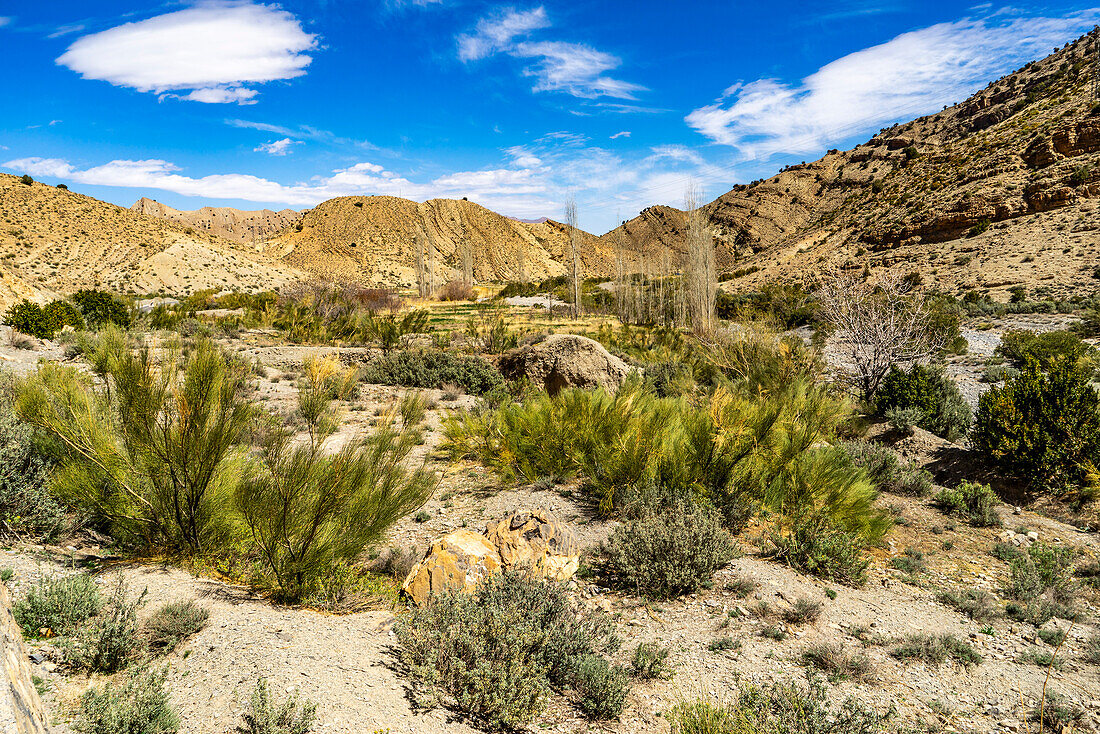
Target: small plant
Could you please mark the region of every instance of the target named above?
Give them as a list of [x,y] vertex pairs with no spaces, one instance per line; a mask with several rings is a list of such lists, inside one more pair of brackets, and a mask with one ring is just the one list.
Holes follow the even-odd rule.
[[579,695],[577,704],[579,709],[592,719],[617,719],[624,708],[626,696],[630,687],[628,673],[623,666],[610,664],[602,655],[589,654],[582,657],[578,663],[573,685]]
[[924,553],[910,546],[906,548],[904,554],[890,559],[890,566],[907,574],[914,575],[927,571]]
[[831,682],[837,682],[849,679],[859,681],[866,679],[872,673],[872,666],[870,660],[864,655],[847,651],[841,644],[833,644],[822,642],[810,646],[803,650],[801,656],[801,661],[803,665],[812,667],[825,674]]
[[1024,551],[1011,543],[1003,542],[997,542],[991,550],[991,554],[1000,560],[1009,562],[1023,555]]
[[988,485],[963,481],[954,489],[944,488],[935,497],[936,504],[946,512],[967,519],[974,527],[996,527],[1001,525],[1001,521],[994,508],[1000,501]]
[[501,373],[490,363],[478,357],[456,355],[450,352],[430,350],[417,351],[410,350],[391,352],[367,364],[360,377],[365,383],[440,389],[445,385],[461,387],[468,394],[480,396],[505,385]]
[[1043,629],[1039,631],[1038,635],[1041,640],[1050,646],[1057,647],[1061,645],[1066,639],[1066,631],[1058,628],[1051,629]]
[[209,611],[199,606],[192,601],[178,601],[165,604],[153,613],[143,626],[151,648],[169,653],[175,650],[182,641],[202,630],[206,625],[209,618]]
[[761,629],[761,636],[777,642],[781,642],[787,638],[787,633],[779,625],[767,625]]
[[1033,722],[1039,723],[1043,730],[1055,731],[1071,731],[1075,728],[1072,726],[1083,718],[1085,712],[1079,707],[1067,701],[1061,696],[1053,692],[1049,692],[1035,709],[1029,712],[1028,719]]
[[723,636],[708,643],[707,649],[711,652],[717,653],[735,649],[737,649],[741,646],[740,642],[734,640],[728,636]]
[[783,536],[772,534],[770,540],[774,548],[772,552],[775,557],[806,573],[830,580],[858,587],[865,582],[870,561],[866,556],[862,539],[855,535],[836,528],[816,528],[808,524],[796,526],[790,534]]
[[432,517],[430,513],[424,510],[419,510],[414,516],[414,521],[420,524],[424,523],[429,521]]
[[1045,668],[1051,667],[1055,670],[1060,670],[1064,664],[1063,660],[1055,656],[1055,652],[1036,647],[1033,647],[1023,652],[1020,657],[1020,661],[1025,663],[1034,665]]
[[785,621],[791,624],[810,624],[816,622],[822,610],[822,603],[805,597],[801,597],[794,602],[792,606],[783,612],[783,617]]
[[668,662],[669,650],[654,643],[643,642],[639,644],[635,650],[632,660],[632,668],[635,676],[643,680],[664,679],[671,678],[672,673],[671,667]]
[[26,596],[13,605],[13,615],[28,636],[67,636],[72,634],[88,619],[99,613],[104,603],[93,577],[83,574],[73,574],[66,576],[42,576],[36,586],[30,589]]
[[1075,604],[1078,586],[1073,577],[1073,561],[1075,554],[1074,549],[1037,542],[1029,546],[1026,552],[1012,560],[1010,568],[1011,578],[1006,594],[1020,603],[1005,608],[1011,618],[1041,626],[1055,616],[1069,619],[1076,618]]
[[989,636],[996,636],[996,631],[994,627],[989,624],[985,624],[979,628],[979,633]]
[[904,466],[899,460],[897,453],[884,445],[863,441],[841,442],[840,447],[854,464],[864,469],[881,491],[908,496],[924,497],[932,491],[932,475],[913,463]]
[[914,363],[907,372],[893,365],[883,380],[875,397],[875,407],[880,414],[887,415],[892,412],[901,427],[907,431],[910,425],[915,425],[952,441],[966,434],[972,423],[971,411],[955,383],[939,368]]
[[738,598],[745,598],[759,587],[759,583],[754,580],[747,577],[738,575],[724,584],[724,590],[729,592]]
[[1001,611],[995,597],[986,590],[969,588],[968,589],[947,591],[941,592],[937,597],[940,602],[957,610],[978,622],[985,622],[1001,617]]
[[300,700],[297,691],[281,703],[273,701],[265,679],[259,678],[252,693],[244,717],[244,726],[238,729],[245,734],[306,734],[312,730],[316,717],[316,704],[308,700]]
[[1086,662],[1095,665],[1100,665],[1100,633],[1095,633],[1086,640],[1084,647],[1084,653],[1083,657]]
[[128,589],[121,572],[116,580],[109,598],[100,613],[78,631],[75,637],[68,641],[63,647],[66,663],[76,670],[110,673],[120,670],[137,657],[140,652],[137,634],[137,610],[143,605],[146,594],[146,589],[133,602],[128,599]]
[[924,419],[925,415],[921,409],[913,407],[904,408],[898,407],[892,407],[885,411],[884,416],[894,430],[904,435],[912,435],[914,428],[920,425]]
[[938,666],[950,659],[964,666],[981,663],[983,658],[966,642],[950,634],[938,634],[918,633],[909,636],[891,651],[891,655],[900,660],[920,660],[930,665]]
[[179,727],[179,718],[172,706],[165,685],[167,667],[159,670],[144,669],[126,677],[123,682],[108,682],[103,687],[90,689],[82,696],[76,726],[77,730],[86,734],[175,734]]

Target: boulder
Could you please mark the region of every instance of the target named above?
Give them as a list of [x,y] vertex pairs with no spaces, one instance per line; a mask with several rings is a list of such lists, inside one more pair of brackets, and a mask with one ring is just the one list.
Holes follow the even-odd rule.
[[598,342],[582,336],[563,334],[551,335],[536,343],[519,347],[504,356],[500,364],[501,373],[512,379],[526,377],[536,384],[542,386],[552,395],[563,389],[572,387],[589,388],[601,387],[609,391],[617,390],[630,371],[628,365],[610,353]]
[[579,568],[579,546],[572,532],[544,511],[514,513],[497,523],[490,523],[483,535],[464,529],[453,532],[435,541],[423,559],[412,568],[401,589],[419,606],[432,594],[447,590],[467,593],[473,591],[481,581],[501,569],[525,568],[539,576],[564,581],[571,577]]

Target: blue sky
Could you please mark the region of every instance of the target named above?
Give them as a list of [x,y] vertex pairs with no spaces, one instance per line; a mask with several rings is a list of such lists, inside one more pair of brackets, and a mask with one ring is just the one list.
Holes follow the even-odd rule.
[[0,97],[8,102],[0,119],[0,167],[127,206],[143,195],[183,209],[212,205],[303,209],[338,194],[391,194],[417,199],[464,196],[510,216],[561,218],[565,199],[576,197],[581,226],[600,234],[652,203],[680,204],[693,183],[707,200],[778,168],[865,140],[881,127],[936,111],[1088,30],[1100,19],[1100,10],[1081,4],[976,5],[928,0],[805,2],[657,2],[650,0],[503,4],[470,0],[345,0],[139,3],[120,0],[35,2],[0,0]]

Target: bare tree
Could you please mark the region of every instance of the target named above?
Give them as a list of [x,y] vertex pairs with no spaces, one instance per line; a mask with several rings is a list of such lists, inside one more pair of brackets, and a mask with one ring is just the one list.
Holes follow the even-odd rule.
[[566,200],[565,211],[565,217],[568,230],[568,239],[571,253],[572,269],[571,275],[573,295],[573,305],[572,312],[573,318],[578,318],[582,315],[581,288],[579,265],[577,215],[577,210],[575,198],[571,196]]
[[876,280],[865,279],[851,273],[837,273],[818,290],[822,316],[831,329],[837,350],[849,363],[849,380],[862,400],[871,400],[892,364],[912,362],[927,358],[944,347],[944,337],[932,328],[932,307],[924,292],[913,288],[898,273],[886,272]]
[[687,261],[683,280],[686,293],[687,319],[692,330],[700,336],[714,331],[717,279],[713,238],[708,230],[705,213],[699,206],[699,192],[694,184],[688,188],[685,198],[685,209],[687,213]]
[[417,250],[416,268],[417,280],[418,294],[420,298],[426,298],[431,294],[427,270],[425,237],[422,232],[417,231],[415,237],[415,243]]

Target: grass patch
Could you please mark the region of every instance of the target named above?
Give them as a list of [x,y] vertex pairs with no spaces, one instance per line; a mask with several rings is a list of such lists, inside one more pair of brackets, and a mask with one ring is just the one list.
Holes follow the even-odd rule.
[[919,660],[933,666],[940,666],[949,659],[964,666],[968,666],[981,663],[983,658],[967,642],[949,634],[916,633],[907,637],[890,652],[896,659],[904,661]]

